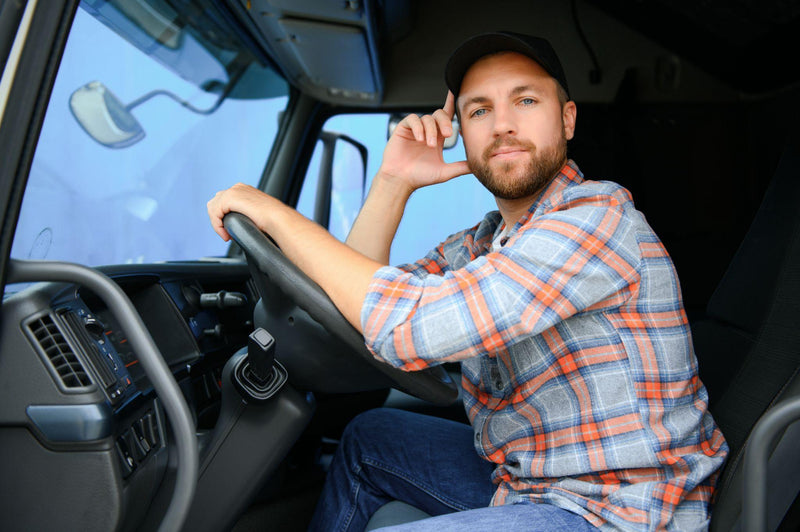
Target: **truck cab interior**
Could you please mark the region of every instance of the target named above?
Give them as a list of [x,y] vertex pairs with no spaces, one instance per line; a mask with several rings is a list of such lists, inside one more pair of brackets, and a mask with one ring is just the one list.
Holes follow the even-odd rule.
[[[578,111],[577,130],[567,152],[589,179],[616,181],[627,188],[675,262],[710,409],[732,448],[712,508],[710,530],[797,530],[800,525],[800,378],[800,207],[800,61],[800,6],[779,0],[750,1],[478,0],[67,0],[55,3],[29,0],[0,4],[0,215],[0,281],[4,287],[0,319],[0,524],[2,530],[171,530],[204,531],[306,530],[341,430],[359,412],[385,405],[466,421],[459,399],[459,367],[444,366],[418,373],[404,373],[374,359],[329,299],[246,218],[232,214],[225,222],[236,241],[229,245],[213,234],[205,206],[214,193],[241,181],[259,187],[345,239],[377,169],[391,126],[407,113],[429,113],[445,102],[444,65],[457,44],[477,33],[506,29],[548,38],[561,58]],[[393,265],[417,260],[449,235],[477,223],[495,202],[471,175],[414,193],[392,248]],[[443,154],[448,161],[465,158],[459,140]],[[385,522],[413,516],[413,508],[398,509]]]

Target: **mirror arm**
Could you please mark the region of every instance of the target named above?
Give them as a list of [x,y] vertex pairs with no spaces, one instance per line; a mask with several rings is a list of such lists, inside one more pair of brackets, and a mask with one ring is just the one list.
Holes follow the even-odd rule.
[[162,95],[170,98],[177,102],[182,106],[195,113],[205,115],[211,114],[217,110],[233,89],[244,72],[244,69],[239,69],[231,77],[219,97],[213,105],[206,109],[199,109],[187,101],[182,99],[172,92],[162,89],[153,90],[143,95],[125,106],[125,110],[129,112],[136,107],[156,96]]
[[158,89],[149,92],[138,98],[125,106],[125,110],[129,111],[156,96],[162,95],[167,96],[174,100],[187,109],[198,114],[202,114],[207,115],[213,113],[221,104],[223,99],[222,95],[209,109],[200,109],[195,107],[187,101],[181,99],[173,93],[162,89]]

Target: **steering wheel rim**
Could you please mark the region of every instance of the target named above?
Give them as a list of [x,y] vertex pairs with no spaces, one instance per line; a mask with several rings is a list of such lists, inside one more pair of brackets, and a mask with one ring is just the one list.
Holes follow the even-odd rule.
[[311,279],[288,259],[269,237],[264,233],[247,217],[241,213],[231,212],[224,217],[223,222],[225,228],[237,244],[244,250],[247,260],[274,285],[330,334],[344,343],[358,360],[375,368],[390,379],[397,388],[414,396],[437,405],[451,405],[458,397],[458,387],[443,367],[438,366],[415,372],[402,371],[374,357],[366,347],[363,337],[344,317],[324,291]]

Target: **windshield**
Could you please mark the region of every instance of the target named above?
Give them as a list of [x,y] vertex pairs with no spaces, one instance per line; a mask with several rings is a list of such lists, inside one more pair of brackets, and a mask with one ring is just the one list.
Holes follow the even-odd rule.
[[285,81],[258,63],[244,50],[235,48],[233,39],[221,39],[219,28],[193,28],[157,10],[164,2],[134,0],[123,2],[84,2],[76,14],[52,94],[27,184],[12,251],[13,258],[73,261],[90,266],[192,259],[225,255],[228,246],[211,229],[204,206],[214,193],[237,182],[258,184],[278,127],[278,115],[286,106],[288,88]]

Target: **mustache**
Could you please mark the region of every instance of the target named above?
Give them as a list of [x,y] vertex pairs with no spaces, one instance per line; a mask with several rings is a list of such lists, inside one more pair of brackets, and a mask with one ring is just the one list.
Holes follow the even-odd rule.
[[522,141],[517,139],[506,137],[498,137],[495,141],[486,148],[483,153],[483,160],[488,161],[493,152],[501,148],[509,147],[522,148],[532,152],[536,150],[536,146],[532,142]]

